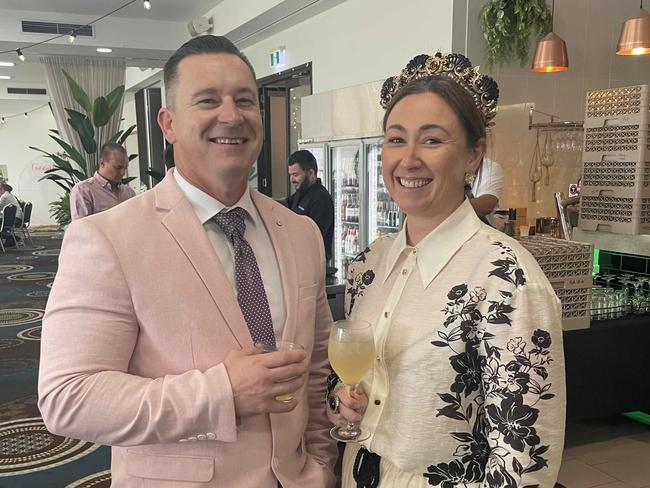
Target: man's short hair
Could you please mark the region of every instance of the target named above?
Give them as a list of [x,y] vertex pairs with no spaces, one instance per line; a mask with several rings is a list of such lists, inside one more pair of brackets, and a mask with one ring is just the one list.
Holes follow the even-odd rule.
[[109,142],[104,144],[101,148],[100,156],[100,160],[107,160],[111,157],[112,152],[117,150],[127,154],[126,149],[121,145],[117,143],[113,142]]
[[256,80],[256,75],[253,67],[248,59],[230,40],[223,36],[206,35],[204,36],[199,36],[188,41],[184,44],[169,58],[164,67],[164,80],[166,100],[170,106],[173,106],[173,92],[177,79],[178,66],[181,61],[186,58],[193,55],[208,54],[231,54],[237,56],[247,65],[250,70],[254,80]]
[[316,158],[310,151],[306,150],[298,150],[289,156],[288,165],[290,166],[294,164],[298,164],[303,171],[306,172],[311,169],[316,173],[318,172],[318,168]]

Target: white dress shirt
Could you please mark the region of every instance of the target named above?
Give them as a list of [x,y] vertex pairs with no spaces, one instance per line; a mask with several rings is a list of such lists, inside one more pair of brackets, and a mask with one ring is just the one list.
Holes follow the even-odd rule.
[[[377,360],[362,383],[369,400],[361,425],[371,436],[361,444],[381,456],[380,488],[401,487],[456,486],[466,488],[501,486],[553,486],[561,461],[564,427],[565,385],[560,302],[534,258],[516,241],[480,222],[467,199],[462,205],[415,247],[407,245],[405,230],[378,239],[350,265],[346,294],[346,314],[373,324]],[[351,473],[358,444],[347,448],[343,468],[343,488],[353,487]],[[548,465],[535,470],[537,460]],[[497,482],[510,476],[513,482]],[[520,475],[518,469],[532,468]]]
[[[230,208],[240,207],[246,210],[251,218],[246,220],[245,238],[249,243],[255,255],[267,296],[276,337],[281,337],[286,318],[286,309],[280,272],[271,240],[262,220],[250,196],[251,189],[247,189],[239,201]],[[234,274],[234,253],[232,244],[212,218],[226,207],[223,203],[194,186],[184,179],[176,167],[173,172],[177,184],[190,202],[199,220],[202,224],[232,286],[237,294]]]

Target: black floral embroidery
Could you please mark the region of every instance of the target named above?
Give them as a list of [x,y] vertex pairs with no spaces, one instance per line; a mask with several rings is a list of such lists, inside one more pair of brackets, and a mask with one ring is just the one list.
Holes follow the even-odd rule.
[[348,317],[352,312],[352,310],[357,297],[363,296],[365,289],[373,283],[375,276],[374,270],[367,270],[362,274],[352,275],[352,277],[348,279],[348,286],[346,293],[350,295],[350,301],[348,313]]
[[[448,392],[437,393],[444,405],[437,412],[437,416],[444,416],[463,423],[470,429],[449,433],[459,443],[454,454],[455,459],[429,466],[424,476],[430,485],[450,488],[470,482],[486,481],[491,488],[520,487],[519,481],[525,473],[535,472],[547,466],[546,454],[549,446],[543,445],[535,427],[539,412],[537,403],[555,397],[550,391],[551,383],[543,384],[548,377],[546,366],[552,362],[549,349],[552,343],[550,332],[540,329],[535,330],[527,343],[524,337],[515,337],[506,344],[508,361],[504,361],[505,351],[492,343],[497,328],[512,326],[510,315],[516,309],[510,304],[514,293],[526,285],[526,279],[511,248],[500,242],[495,242],[503,257],[492,262],[494,266],[488,276],[498,278],[508,285],[493,299],[488,299],[485,289],[462,283],[453,287],[447,294],[448,301],[443,311],[445,315],[444,329],[437,332],[439,339],[431,342],[434,347],[448,348],[452,353],[448,360],[456,376]],[[525,466],[511,452],[526,454],[529,461]]]

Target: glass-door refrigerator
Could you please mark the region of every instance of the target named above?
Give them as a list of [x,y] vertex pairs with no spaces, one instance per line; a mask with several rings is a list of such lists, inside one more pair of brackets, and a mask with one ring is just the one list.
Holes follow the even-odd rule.
[[331,189],[329,178],[330,173],[329,166],[329,157],[327,143],[317,143],[313,142],[307,143],[301,143],[299,140],[299,149],[310,151],[315,157],[318,167],[317,177],[321,179],[322,184],[329,190]]
[[378,237],[396,232],[400,229],[403,216],[397,205],[392,199],[383,182],[382,173],[381,155],[383,139],[372,139],[368,140],[364,140],[364,149],[368,179],[368,242],[371,243]]
[[335,217],[334,240],[334,265],[338,270],[339,276],[344,276],[349,262],[367,245],[366,212],[366,174],[364,162],[363,143],[359,140],[328,142],[330,173],[330,192],[334,201]]

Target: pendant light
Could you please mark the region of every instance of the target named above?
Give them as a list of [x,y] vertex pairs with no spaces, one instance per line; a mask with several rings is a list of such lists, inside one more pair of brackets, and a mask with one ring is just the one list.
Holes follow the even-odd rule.
[[643,9],[643,0],[641,0],[640,10],[635,14],[627,19],[623,24],[618,42],[616,55],[641,55],[650,54],[650,15],[647,11]]
[[[553,72],[564,71],[568,69],[568,58],[566,44],[564,40],[555,34],[553,30],[538,42],[535,53],[532,65],[531,70],[535,72]],[[552,6],[552,25],[554,25],[554,0]]]

